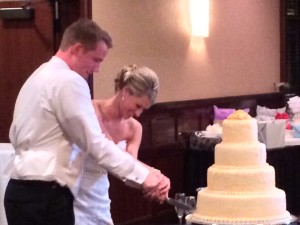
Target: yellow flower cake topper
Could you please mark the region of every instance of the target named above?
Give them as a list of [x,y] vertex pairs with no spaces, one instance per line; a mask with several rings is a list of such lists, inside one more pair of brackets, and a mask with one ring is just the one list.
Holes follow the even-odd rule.
[[229,115],[227,119],[232,120],[247,120],[251,119],[251,116],[243,110],[238,110],[234,111],[231,115]]

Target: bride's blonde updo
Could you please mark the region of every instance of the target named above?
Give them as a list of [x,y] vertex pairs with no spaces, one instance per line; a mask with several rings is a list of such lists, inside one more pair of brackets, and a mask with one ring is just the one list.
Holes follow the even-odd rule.
[[135,65],[130,65],[123,67],[121,71],[118,73],[116,78],[115,79],[115,90],[116,92],[124,88],[126,86],[132,95],[140,97],[147,94],[152,105],[153,104],[155,103],[158,92],[159,83],[159,79],[154,71],[147,67],[138,67]]

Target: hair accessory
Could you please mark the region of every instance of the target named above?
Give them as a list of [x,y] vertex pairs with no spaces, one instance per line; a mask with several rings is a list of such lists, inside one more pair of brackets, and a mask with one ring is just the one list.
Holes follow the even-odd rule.
[[130,75],[130,71],[128,71],[124,73],[124,81],[123,79],[124,83],[125,83],[128,78],[129,80]]

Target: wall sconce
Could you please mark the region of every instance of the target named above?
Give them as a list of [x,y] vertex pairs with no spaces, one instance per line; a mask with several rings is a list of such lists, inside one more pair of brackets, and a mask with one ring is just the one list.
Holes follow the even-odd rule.
[[190,0],[190,14],[191,18],[192,34],[193,36],[208,37],[209,35],[209,10],[210,0]]

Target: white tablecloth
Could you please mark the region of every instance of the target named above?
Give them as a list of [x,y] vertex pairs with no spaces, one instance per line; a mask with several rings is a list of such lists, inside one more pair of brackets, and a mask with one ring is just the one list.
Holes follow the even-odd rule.
[[289,146],[300,145],[300,138],[294,138],[293,135],[293,131],[291,130],[286,130],[285,133],[285,146]]
[[4,207],[4,202],[3,204],[5,190],[8,182],[9,178],[7,175],[3,174],[5,166],[6,166],[9,161],[14,155],[14,150],[11,144],[9,143],[0,143],[0,225],[7,225],[6,217]]

